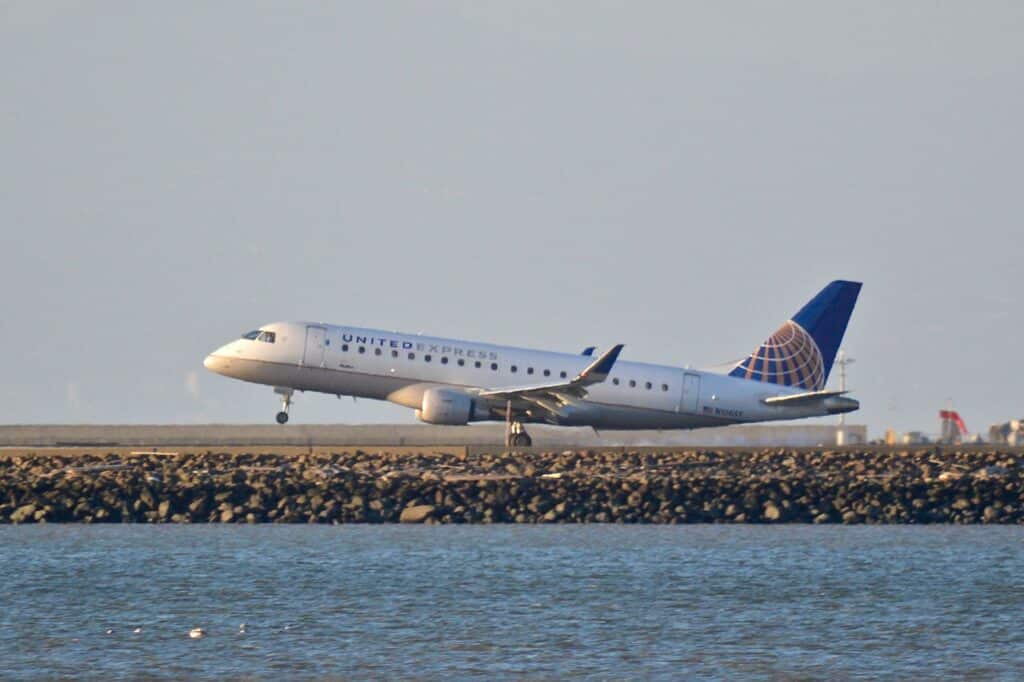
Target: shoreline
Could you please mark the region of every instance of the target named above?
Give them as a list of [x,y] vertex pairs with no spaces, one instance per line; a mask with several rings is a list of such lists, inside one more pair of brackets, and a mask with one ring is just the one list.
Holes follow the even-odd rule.
[[1020,450],[970,447],[799,449],[628,448],[508,452],[498,449],[480,452],[460,445],[451,448],[249,447],[229,448],[171,450],[10,448],[0,451],[0,523],[205,523],[755,523],[1024,524],[1024,456]]

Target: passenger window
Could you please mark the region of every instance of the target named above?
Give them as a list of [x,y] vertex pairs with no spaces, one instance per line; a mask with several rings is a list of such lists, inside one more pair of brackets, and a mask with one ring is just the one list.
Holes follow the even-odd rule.
[[415,358],[415,353],[411,352],[408,355],[408,359],[410,360],[414,360]]
[[653,387],[651,382],[647,382],[645,383],[645,387],[647,390],[651,390],[652,388]]
[[431,360],[432,356],[428,354],[424,356],[424,361],[429,363]]
[[662,391],[667,392],[669,389],[668,385],[666,384],[662,384],[661,387]]
[[482,367],[482,363],[479,361],[475,361],[475,368],[480,368]]
[[527,368],[527,373],[528,375],[532,375],[534,372],[534,368],[530,367]]
[[546,369],[544,370],[543,371],[543,375],[546,377],[550,376],[550,370]]
[[460,357],[457,361],[458,366],[460,366],[460,367],[465,365],[465,360],[461,358]]
[[618,385],[620,384],[620,380],[617,378],[613,378],[612,382],[614,385]]
[[493,371],[497,371],[498,367],[498,364],[496,363],[491,363],[491,365],[490,366]]
[[344,352],[348,352],[349,348],[348,344],[344,344],[341,346],[341,350]]
[[630,380],[629,382],[629,386],[632,387],[636,387],[636,381],[634,380]]
[[400,353],[396,350],[392,350],[391,352],[391,356],[394,358],[397,358],[399,354]]
[[446,356],[442,356],[441,360],[441,364],[448,364],[448,359]]
[[382,351],[380,348],[376,348],[374,349],[374,353],[377,357],[378,356],[382,355]]
[[366,350],[367,349],[363,346],[359,346],[358,349],[358,353],[360,354],[364,354]]
[[517,367],[516,365],[512,365],[510,368],[510,370],[512,373],[516,373],[517,371]]
[[563,379],[567,378],[567,372],[565,371],[561,371],[559,376]]

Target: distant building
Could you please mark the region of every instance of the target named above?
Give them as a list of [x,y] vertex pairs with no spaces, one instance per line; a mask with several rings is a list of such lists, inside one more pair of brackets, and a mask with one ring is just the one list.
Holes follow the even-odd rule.
[[919,431],[911,431],[903,434],[902,439],[902,444],[927,444],[931,442],[930,438],[923,432]]
[[946,409],[939,412],[941,428],[940,442],[950,444],[960,444],[968,432],[965,424],[959,413],[951,409]]
[[1014,446],[1024,445],[1024,419],[1015,419],[1004,423],[992,425],[989,429],[989,442],[997,444],[1004,444]]

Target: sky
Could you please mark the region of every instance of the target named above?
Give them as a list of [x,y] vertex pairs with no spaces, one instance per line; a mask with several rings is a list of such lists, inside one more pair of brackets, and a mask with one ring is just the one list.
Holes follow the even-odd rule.
[[[937,412],[950,398],[973,432],[1024,414],[1019,349],[1023,333],[1021,256],[1024,125],[1024,4],[1017,2],[380,2],[7,2],[0,3],[0,280],[3,292],[0,412],[4,423],[270,423],[279,406],[270,388],[233,381],[202,369],[205,354],[263,322],[306,319],[566,351],[623,342],[625,359],[701,367],[741,359],[833,278],[865,282],[843,346],[852,358],[848,383],[863,408],[849,419],[880,435],[884,429],[938,431]],[[307,394],[297,397],[292,423],[412,422],[413,412],[384,403]]]

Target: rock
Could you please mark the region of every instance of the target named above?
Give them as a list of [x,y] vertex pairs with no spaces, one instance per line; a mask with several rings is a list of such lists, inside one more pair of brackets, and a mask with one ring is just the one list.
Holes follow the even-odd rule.
[[454,522],[630,522],[663,523],[731,521],[779,523],[790,521],[838,522],[1024,523],[1022,459],[997,448],[984,452],[926,448],[892,452],[865,447],[852,452],[772,448],[742,452],[676,449],[542,453],[516,459],[497,454],[430,453],[371,451],[314,452],[307,455],[241,452],[190,452],[171,458],[140,455],[122,461],[116,454],[61,456],[0,454],[0,522],[66,521],[87,522],[397,522],[449,523]]
[[435,508],[433,505],[415,505],[404,508],[398,520],[402,523],[422,523],[434,512]]
[[13,523],[22,523],[33,519],[36,512],[36,507],[32,504],[26,504],[16,509],[10,516],[10,521]]

